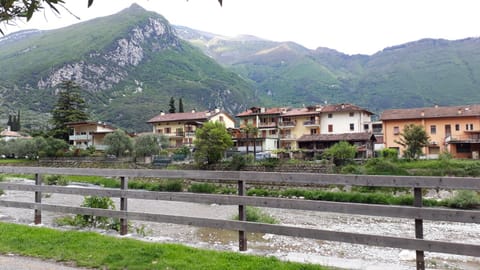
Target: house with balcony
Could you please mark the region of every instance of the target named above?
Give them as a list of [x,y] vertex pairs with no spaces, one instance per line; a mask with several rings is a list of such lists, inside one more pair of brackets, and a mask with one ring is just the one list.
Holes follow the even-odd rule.
[[244,130],[249,125],[257,129],[258,133],[255,135],[242,132],[238,133],[238,136],[234,140],[238,151],[243,152],[248,152],[249,150],[257,152],[271,151],[277,149],[279,144],[279,128],[280,114],[287,108],[277,108],[253,107],[235,116],[239,119],[239,125],[240,131]]
[[106,150],[107,146],[102,143],[106,135],[115,132],[116,128],[108,124],[103,122],[89,121],[81,121],[79,122],[72,122],[66,123],[66,126],[72,130],[69,140],[70,144],[77,148],[81,149],[85,149],[89,147],[95,147],[96,150],[102,151]]
[[[371,117],[372,113],[367,110],[351,104],[338,104],[334,105],[315,105],[302,108],[289,108],[285,107],[273,108],[264,108],[254,107],[237,115],[240,120],[240,130],[250,124],[258,129],[255,148],[259,151],[271,151],[280,148],[291,150],[303,149],[313,153],[320,152],[329,147],[333,144],[342,140],[346,140],[353,144],[357,145],[362,152],[362,156],[373,156],[373,150],[372,126]],[[243,151],[246,146],[252,145],[252,138],[245,138],[244,134],[242,138],[237,138],[237,146],[238,150]],[[322,135],[337,135],[335,136],[320,136]],[[356,136],[351,136],[352,132]]]
[[[356,105],[345,103],[339,104],[330,104],[322,106],[317,106],[318,118],[315,123],[315,128],[318,124],[318,131],[312,130],[299,137],[297,141],[298,147],[313,153],[320,153],[334,144],[342,141],[346,141],[353,145],[357,146],[358,152],[358,156],[365,158],[372,157],[374,153],[374,147],[376,139],[372,132],[372,121],[371,117],[373,113]],[[304,125],[306,129],[310,125]]]
[[215,111],[198,111],[192,110],[191,112],[175,113],[165,113],[163,112],[147,121],[147,123],[151,124],[153,129],[153,134],[160,134],[166,136],[169,140],[170,148],[176,148],[184,146],[191,147],[195,138],[196,129],[202,126],[206,122],[211,121],[215,122],[216,121],[223,123],[227,129],[234,128],[235,122],[232,116],[225,112],[218,109],[213,110]]
[[401,145],[397,143],[399,139],[404,127],[409,124],[421,125],[425,130],[430,139],[429,145],[423,148],[423,152],[426,158],[437,158],[440,153],[447,151],[452,154],[455,158],[472,158],[477,159],[480,151],[480,105],[475,105],[448,106],[448,107],[439,106],[419,108],[386,110],[381,115],[380,120],[382,121],[385,147],[395,149],[401,154],[404,149]]

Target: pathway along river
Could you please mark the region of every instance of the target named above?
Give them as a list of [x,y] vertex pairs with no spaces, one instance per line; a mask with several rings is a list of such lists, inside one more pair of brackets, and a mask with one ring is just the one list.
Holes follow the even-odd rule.
[[[347,269],[385,269],[394,270],[415,269],[415,251],[368,246],[265,234],[248,234],[248,253],[276,257],[286,260],[334,266]],[[340,231],[393,236],[414,237],[414,220],[336,214],[308,211],[263,208],[263,210],[273,216],[283,225]],[[132,233],[129,237],[141,239],[146,241],[180,243],[201,248],[238,251],[238,236],[236,232],[218,230],[179,225],[136,221],[130,221],[134,228]],[[237,212],[237,206],[210,205],[178,202],[129,199],[128,206],[130,211],[155,213],[224,219],[231,219]],[[424,239],[480,244],[480,225],[459,223],[424,221]],[[426,252],[427,269],[480,269],[480,257],[470,257]],[[33,224],[33,210],[0,207],[0,221],[16,223]],[[44,194],[43,203],[79,206],[83,200],[83,196],[60,194]],[[7,191],[0,199],[33,202],[34,196],[33,192]],[[53,220],[66,214],[43,211],[43,226],[56,227]],[[29,184],[34,184],[31,180],[15,180]],[[118,232],[101,232],[117,236]],[[118,210],[119,200],[115,199]]]

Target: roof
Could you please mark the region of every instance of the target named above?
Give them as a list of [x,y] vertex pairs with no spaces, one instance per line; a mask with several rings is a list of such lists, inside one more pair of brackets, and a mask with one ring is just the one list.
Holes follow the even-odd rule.
[[101,126],[105,128],[109,128],[110,129],[115,130],[116,128],[109,124],[104,122],[98,121],[80,121],[76,122],[69,122],[65,123],[67,127],[84,126]]
[[384,121],[387,120],[413,119],[432,118],[447,118],[451,117],[480,116],[480,105],[476,104],[477,105],[466,105],[443,107],[438,106],[421,108],[399,109],[385,110],[381,115],[380,120]]
[[22,135],[17,132],[8,130],[2,130],[4,131],[0,132],[0,136],[7,137],[22,137]]
[[282,112],[282,117],[296,116],[309,115],[317,115],[321,112],[313,110],[309,110],[308,108],[294,108],[292,109],[287,111],[283,113]]
[[280,115],[282,112],[283,111],[287,110],[287,108],[273,107],[275,108],[265,108],[253,107],[243,112],[236,115],[236,117],[243,117],[255,115],[270,115],[275,114]]
[[330,141],[328,142],[337,141],[362,141],[375,140],[374,134],[366,132],[362,132],[360,133],[354,133],[332,134],[323,134],[305,135],[301,136],[298,140],[299,142],[318,141]]
[[147,121],[147,123],[167,122],[180,121],[206,121],[213,117],[219,114],[225,114],[225,115],[233,120],[233,118],[227,113],[223,111],[214,112],[210,111],[206,110],[208,111],[194,112],[172,113],[162,113],[154,117]]
[[353,112],[357,111],[364,112],[371,115],[375,114],[365,109],[355,105],[347,103],[342,103],[340,104],[329,104],[322,107],[321,112],[327,112],[325,113],[334,112]]

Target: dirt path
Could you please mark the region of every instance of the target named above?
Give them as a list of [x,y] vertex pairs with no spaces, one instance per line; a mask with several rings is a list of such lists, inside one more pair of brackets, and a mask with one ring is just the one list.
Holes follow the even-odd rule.
[[[398,270],[415,269],[415,252],[390,248],[374,247],[266,234],[249,234],[249,253],[272,256],[287,260],[322,264],[350,269],[385,269]],[[269,209],[265,210],[285,225],[332,230],[394,236],[414,236],[414,220],[344,215],[308,211]],[[237,234],[233,232],[179,225],[131,221],[135,228],[130,237],[148,241],[181,243],[196,247],[223,250],[238,251]],[[229,219],[236,214],[236,206],[211,205],[164,201],[153,201],[130,199],[129,210],[139,212],[143,211],[155,213],[224,219]],[[441,240],[480,244],[480,225],[457,223],[424,221],[425,238],[431,240]],[[480,269],[480,258],[433,253],[426,253],[427,269]],[[33,210],[0,207],[0,220],[11,222],[29,224],[33,221]],[[54,194],[42,198],[45,203],[79,206],[83,200],[82,196]],[[33,193],[15,191],[8,191],[0,199],[33,202]],[[65,214],[43,212],[43,226],[55,227],[53,219]],[[118,235],[114,231],[107,234]]]

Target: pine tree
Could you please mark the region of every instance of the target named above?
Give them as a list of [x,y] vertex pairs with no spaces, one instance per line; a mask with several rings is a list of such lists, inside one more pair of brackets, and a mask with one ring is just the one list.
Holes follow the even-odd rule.
[[183,113],[184,111],[183,106],[183,102],[181,97],[179,100],[179,107],[178,111],[179,113]]
[[20,113],[20,110],[18,110],[17,115],[17,121],[16,126],[17,130],[15,131],[20,131],[21,129]]
[[174,113],[176,112],[175,103],[174,97],[171,97],[169,104],[169,113]]
[[63,81],[59,86],[60,90],[57,102],[52,112],[52,123],[54,127],[51,132],[53,137],[68,141],[69,133],[66,123],[72,122],[85,121],[89,119],[89,115],[86,111],[86,107],[85,100],[81,97],[80,90],[79,86],[72,81]]

